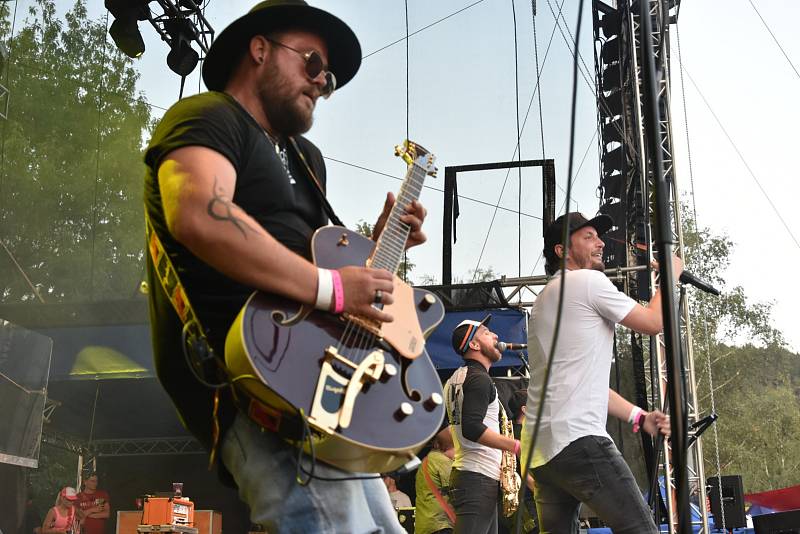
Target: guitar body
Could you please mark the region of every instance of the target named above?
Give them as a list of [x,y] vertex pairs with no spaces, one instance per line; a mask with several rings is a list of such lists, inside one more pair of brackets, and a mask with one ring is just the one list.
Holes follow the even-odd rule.
[[[387,336],[377,335],[357,326],[347,317],[304,307],[293,301],[278,296],[257,292],[252,295],[238,316],[227,337],[225,355],[226,363],[237,384],[250,396],[284,414],[296,415],[302,410],[314,432],[314,452],[319,460],[352,472],[389,472],[407,463],[439,429],[444,416],[441,382],[418,334],[427,336],[444,317],[444,308],[440,300],[427,291],[411,288],[395,276],[395,304],[384,309],[395,317],[392,336],[401,346],[399,351],[387,342]],[[375,247],[375,242],[342,227],[325,227],[316,232],[312,240],[314,263],[321,268],[335,269],[351,265],[366,265]]]

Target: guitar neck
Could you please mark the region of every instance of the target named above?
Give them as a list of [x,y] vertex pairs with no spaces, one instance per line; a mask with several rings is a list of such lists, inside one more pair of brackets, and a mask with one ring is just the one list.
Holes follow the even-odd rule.
[[410,226],[399,219],[405,212],[405,208],[413,201],[419,198],[427,172],[415,162],[410,164],[406,176],[382,233],[378,239],[375,251],[369,263],[371,267],[385,269],[393,273],[397,271],[402,261],[406,243],[410,230]]

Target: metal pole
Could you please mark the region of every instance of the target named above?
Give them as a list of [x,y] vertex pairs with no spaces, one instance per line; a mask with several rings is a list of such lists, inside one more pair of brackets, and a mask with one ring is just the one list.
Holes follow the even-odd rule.
[[658,103],[657,74],[655,67],[655,58],[649,42],[652,31],[650,2],[640,1],[639,6],[643,37],[641,41],[642,74],[646,85],[644,113],[647,127],[652,133],[646,136],[647,140],[655,192],[656,243],[660,254],[661,287],[665,350],[669,388],[669,400],[671,420],[672,457],[677,495],[678,530],[683,534],[692,534],[689,502],[686,454],[686,415],[683,404],[684,386],[682,379],[682,362],[680,356],[679,324],[675,293],[675,279],[671,260],[673,253],[670,218],[669,186],[663,172],[663,161],[657,134],[660,122]]

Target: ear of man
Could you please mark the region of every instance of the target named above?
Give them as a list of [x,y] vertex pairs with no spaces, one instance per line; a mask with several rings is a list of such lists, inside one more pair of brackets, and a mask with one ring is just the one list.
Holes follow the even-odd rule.
[[255,63],[259,65],[263,64],[265,58],[269,53],[269,43],[265,37],[261,35],[256,35],[251,38],[249,48],[250,56]]

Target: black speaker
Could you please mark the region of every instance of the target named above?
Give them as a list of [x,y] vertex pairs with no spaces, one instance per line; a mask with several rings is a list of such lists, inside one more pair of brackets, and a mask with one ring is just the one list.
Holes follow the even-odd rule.
[[745,512],[742,477],[738,475],[721,476],[722,495],[720,499],[720,482],[719,477],[709,477],[706,482],[716,529],[722,528],[722,513],[724,509],[725,528],[730,529],[747,527]]
[[757,534],[800,534],[800,510],[788,511],[770,514],[766,514],[753,517],[755,532]]

